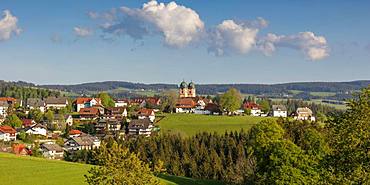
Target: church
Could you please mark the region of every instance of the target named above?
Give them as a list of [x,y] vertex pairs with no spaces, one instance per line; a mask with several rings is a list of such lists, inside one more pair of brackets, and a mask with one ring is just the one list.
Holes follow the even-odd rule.
[[182,98],[195,98],[196,96],[196,91],[195,84],[192,82],[191,81],[188,85],[185,81],[182,81],[179,88],[179,97]]

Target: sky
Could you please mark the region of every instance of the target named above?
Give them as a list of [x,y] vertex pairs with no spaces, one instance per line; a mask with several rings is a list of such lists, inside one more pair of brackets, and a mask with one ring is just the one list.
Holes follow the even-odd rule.
[[39,0],[0,0],[0,79],[10,81],[20,80],[40,84],[72,84],[101,81],[125,81],[147,83],[178,83],[183,80],[199,83],[262,83],[266,84],[309,81],[346,81],[370,79],[370,10],[370,1],[360,0],[356,1],[326,0],[299,1],[283,0],[258,1],[232,0],[227,1],[215,0],[148,1],[132,0],[65,0],[61,1]]

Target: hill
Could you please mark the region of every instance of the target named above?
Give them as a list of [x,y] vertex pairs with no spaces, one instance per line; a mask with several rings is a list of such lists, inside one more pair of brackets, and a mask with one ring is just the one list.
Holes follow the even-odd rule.
[[251,128],[255,124],[265,119],[274,119],[272,118],[268,118],[248,116],[211,116],[207,115],[187,114],[166,114],[164,118],[157,123],[160,127],[162,133],[173,133],[177,134],[178,133],[185,136],[192,136],[197,133],[206,131],[211,133],[215,132],[220,133],[225,133],[225,131],[238,131],[242,129],[247,130]]
[[[60,161],[24,156],[17,156],[13,154],[4,153],[0,153],[0,169],[2,169],[0,175],[0,181],[2,184],[13,185],[33,184],[42,185],[61,185],[59,184],[77,185],[86,184],[84,181],[84,176],[91,167],[90,165]],[[184,185],[188,185],[192,184],[197,185],[204,185],[209,184],[220,185],[223,183],[210,180],[198,180],[190,178],[167,175],[160,175],[161,182],[165,185],[174,185],[179,184]]]

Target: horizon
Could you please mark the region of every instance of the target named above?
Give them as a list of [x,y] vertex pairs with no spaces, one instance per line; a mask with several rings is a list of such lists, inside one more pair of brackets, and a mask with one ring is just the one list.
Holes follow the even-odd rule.
[[366,18],[370,16],[368,1],[349,2],[345,1],[301,1],[293,2],[286,0],[277,2],[268,0],[255,2],[246,2],[239,0],[228,2],[216,1],[204,6],[205,1],[187,1],[183,0],[169,1],[120,1],[108,0],[103,3],[97,0],[87,2],[82,0],[77,1],[69,0],[58,2],[52,2],[44,0],[29,1],[13,0],[5,0],[0,3],[0,67],[14,70],[3,70],[0,74],[0,78],[9,81],[29,81],[36,84],[75,84],[100,81],[124,81],[150,84],[159,82],[176,84],[184,78],[203,84],[251,83],[256,84],[275,84],[280,83],[325,81],[330,82],[354,81],[360,79],[370,79],[370,39],[366,37],[370,29],[370,24]]

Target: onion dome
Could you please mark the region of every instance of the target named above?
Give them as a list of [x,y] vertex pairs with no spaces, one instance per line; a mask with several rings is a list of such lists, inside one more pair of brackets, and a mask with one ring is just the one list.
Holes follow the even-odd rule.
[[195,89],[195,84],[192,82],[190,82],[188,86],[189,89]]
[[187,84],[185,81],[182,81],[180,85],[180,88],[184,89],[182,88],[187,88],[188,85]]

